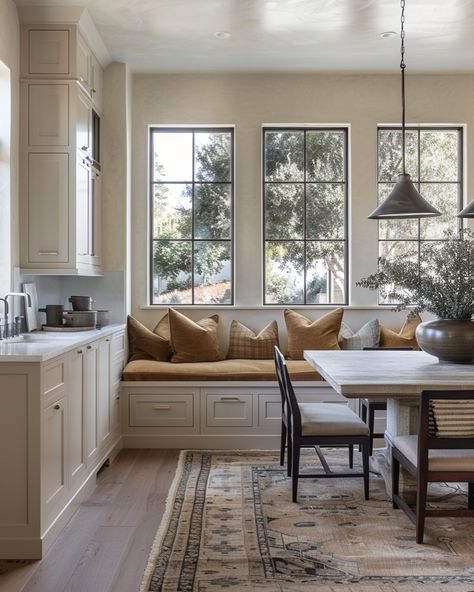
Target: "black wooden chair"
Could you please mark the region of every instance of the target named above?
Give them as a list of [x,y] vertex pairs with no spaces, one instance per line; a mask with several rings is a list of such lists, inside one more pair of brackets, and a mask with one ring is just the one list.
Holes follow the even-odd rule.
[[[474,517],[474,391],[422,391],[418,435],[399,436],[394,439],[392,450],[392,493],[393,507],[402,509],[416,526],[416,543],[423,543],[425,517]],[[453,482],[468,483],[468,492],[467,509],[426,509],[428,482]],[[399,480],[400,466],[406,469],[417,481],[416,509],[413,509],[399,494]]]
[[[291,382],[285,360],[279,349],[275,347],[275,361],[277,377],[285,404],[289,460],[288,465],[288,471],[292,478],[292,498],[295,503],[297,499],[298,478],[336,478],[363,477],[365,499],[369,499],[369,447],[370,443],[368,427],[357,415],[345,405],[318,403],[298,403]],[[358,445],[362,446],[363,472],[333,473],[320,449],[321,446],[353,446]],[[325,472],[316,474],[300,474],[299,470],[300,456],[300,450],[305,447],[314,447],[320,459]]]
[[[375,438],[384,438],[384,433],[374,431],[375,421],[375,412],[379,410],[382,411],[387,411],[387,405],[386,401],[379,401],[368,398],[359,398],[359,415],[364,422],[368,424],[370,435],[370,457],[373,453],[373,442]],[[386,351],[413,350],[411,347],[403,348],[390,348],[368,347],[364,347],[364,351],[384,350]]]

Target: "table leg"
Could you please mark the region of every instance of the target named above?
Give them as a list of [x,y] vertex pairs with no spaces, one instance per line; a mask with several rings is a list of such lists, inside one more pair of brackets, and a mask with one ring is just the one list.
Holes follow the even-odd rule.
[[[387,493],[391,496],[391,480],[392,476],[391,455],[391,447],[393,439],[395,436],[414,434],[418,432],[419,400],[417,397],[408,399],[387,399],[387,426],[385,434],[386,448],[375,450],[372,459],[373,469],[382,474],[385,482]],[[400,491],[405,499],[410,503],[414,502],[416,497],[416,481],[403,469],[400,475]]]

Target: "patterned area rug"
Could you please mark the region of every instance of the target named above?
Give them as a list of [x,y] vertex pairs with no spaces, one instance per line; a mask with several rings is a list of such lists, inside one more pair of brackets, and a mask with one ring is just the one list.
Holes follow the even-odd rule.
[[[416,545],[413,526],[400,510],[393,510],[386,494],[383,479],[371,473],[371,500],[363,500],[362,479],[300,479],[299,504],[291,503],[291,481],[279,466],[276,452],[254,451],[230,452],[204,451],[183,451],[168,502],[168,507],[153,548],[142,586],[142,592],[432,592],[474,592],[474,520],[446,518],[428,519],[424,545]],[[466,494],[458,487],[439,487],[431,492],[431,503],[466,504]],[[332,469],[347,468],[347,451],[329,450],[326,455]],[[304,470],[315,471],[316,455],[307,449],[304,455]]]

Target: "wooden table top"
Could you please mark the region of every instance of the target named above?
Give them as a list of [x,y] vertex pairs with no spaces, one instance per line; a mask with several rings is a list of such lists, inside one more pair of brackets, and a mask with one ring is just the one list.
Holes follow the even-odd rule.
[[403,398],[417,396],[425,389],[474,389],[474,364],[462,364],[440,363],[437,358],[421,351],[350,351],[304,351],[304,357],[338,393],[350,398],[356,398],[363,395],[384,398]]

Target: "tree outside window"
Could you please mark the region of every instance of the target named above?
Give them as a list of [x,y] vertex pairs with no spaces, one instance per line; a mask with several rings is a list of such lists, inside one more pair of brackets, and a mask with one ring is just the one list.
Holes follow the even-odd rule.
[[[436,127],[426,127],[407,128],[406,137],[406,168],[419,192],[443,214],[439,217],[411,220],[379,220],[379,256],[394,260],[404,258],[418,262],[422,261],[424,245],[442,244],[445,230],[458,231],[462,223],[456,216],[463,204],[462,157],[462,128]],[[402,168],[401,128],[381,127],[378,130],[378,199],[380,203],[389,195]],[[394,304],[392,303],[379,297],[380,304]]]
[[151,271],[151,304],[233,304],[233,129],[229,128],[152,128],[150,140],[151,146]]
[[267,128],[263,129],[264,139],[264,247],[265,259],[264,304],[302,304],[313,305],[333,303],[343,304],[347,303],[347,276],[346,272],[347,230],[346,218],[347,204],[347,128],[314,128]]

